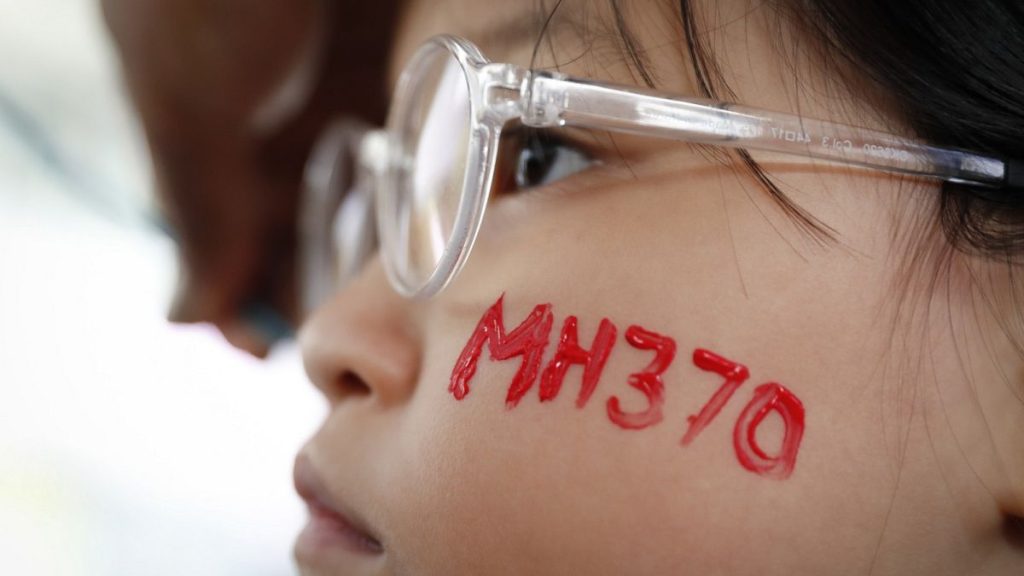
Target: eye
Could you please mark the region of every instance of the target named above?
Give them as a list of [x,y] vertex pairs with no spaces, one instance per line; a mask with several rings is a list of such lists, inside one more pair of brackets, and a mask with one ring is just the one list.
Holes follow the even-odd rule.
[[502,192],[531,189],[552,183],[590,168],[596,162],[591,155],[570,140],[552,132],[525,127],[519,127],[507,131],[502,138],[502,157],[499,161],[499,182],[503,182]]

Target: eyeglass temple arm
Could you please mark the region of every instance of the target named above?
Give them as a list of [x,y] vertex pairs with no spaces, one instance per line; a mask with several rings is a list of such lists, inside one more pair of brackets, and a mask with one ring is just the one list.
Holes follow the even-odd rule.
[[575,79],[547,73],[534,73],[525,90],[523,122],[537,127],[567,125],[660,137],[695,143],[762,150],[803,156],[893,172],[989,187],[1024,187],[1024,165],[964,151],[931,146],[882,132],[710,100],[672,97],[663,94]]

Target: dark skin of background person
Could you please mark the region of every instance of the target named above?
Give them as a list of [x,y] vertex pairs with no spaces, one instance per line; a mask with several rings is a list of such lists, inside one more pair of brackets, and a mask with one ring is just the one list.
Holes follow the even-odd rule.
[[390,40],[395,0],[369,2],[308,0],[101,0],[105,17],[121,57],[124,77],[142,122],[153,161],[156,188],[161,208],[179,244],[181,269],[178,292],[170,314],[172,321],[187,323],[208,322],[216,326],[232,344],[262,358],[271,346],[246,317],[254,307],[280,317],[293,327],[302,322],[296,278],[297,211],[304,163],[319,133],[333,117],[352,116],[379,124],[385,112],[384,60]]

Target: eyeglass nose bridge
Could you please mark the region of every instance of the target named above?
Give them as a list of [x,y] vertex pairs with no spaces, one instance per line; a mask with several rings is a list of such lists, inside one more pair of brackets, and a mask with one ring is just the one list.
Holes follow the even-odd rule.
[[387,131],[383,129],[375,129],[365,132],[359,144],[357,155],[357,183],[360,178],[379,178],[387,168],[389,160],[388,141]]
[[370,126],[354,118],[342,118],[334,121],[323,130],[310,153],[304,171],[297,218],[299,225],[297,267],[302,308],[307,314],[319,307],[331,294],[339,289],[350,274],[347,270],[360,265],[358,254],[374,249],[373,238],[368,236],[367,226],[357,221],[353,214],[366,212],[365,206],[367,202],[354,193],[357,187],[366,188],[373,185],[367,182],[366,169],[359,164],[359,149]]
[[337,280],[337,290],[344,287],[360,274],[376,249],[378,241],[374,217],[375,203],[372,185],[368,180],[362,179],[354,184],[343,199],[332,225],[332,240],[335,247],[335,261]]

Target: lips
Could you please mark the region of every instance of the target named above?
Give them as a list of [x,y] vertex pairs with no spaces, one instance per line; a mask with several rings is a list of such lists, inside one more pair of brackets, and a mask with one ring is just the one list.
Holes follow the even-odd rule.
[[297,539],[295,547],[297,555],[314,557],[329,554],[334,551],[341,549],[364,555],[381,555],[384,547],[361,519],[349,510],[344,508],[329,495],[317,471],[307,455],[302,453],[297,456],[293,472],[295,489],[307,505],[309,513],[309,521]]

